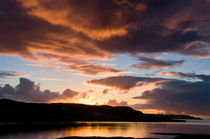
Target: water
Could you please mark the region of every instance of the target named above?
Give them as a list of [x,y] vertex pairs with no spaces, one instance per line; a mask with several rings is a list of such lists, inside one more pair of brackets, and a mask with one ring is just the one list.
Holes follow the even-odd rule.
[[173,137],[172,135],[164,135],[152,134],[155,133],[184,133],[195,134],[199,133],[206,134],[210,134],[210,120],[188,120],[188,122],[84,122],[88,125],[84,126],[71,127],[49,130],[41,131],[19,132],[2,135],[0,135],[0,139],[54,139],[59,137],[74,136],[100,136],[111,137],[116,136],[133,137],[140,138],[153,137],[158,138],[169,139]]

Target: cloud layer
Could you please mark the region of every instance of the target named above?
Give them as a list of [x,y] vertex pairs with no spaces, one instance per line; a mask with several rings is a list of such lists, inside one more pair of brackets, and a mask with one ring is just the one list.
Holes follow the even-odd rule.
[[1,0],[0,28],[1,32],[0,37],[2,41],[0,43],[0,50],[1,54],[12,54],[21,55],[25,57],[35,57],[35,52],[44,52],[69,56],[80,56],[88,58],[103,58],[118,53],[161,53],[165,52],[199,56],[209,56],[209,21],[210,15],[205,13],[210,13],[210,3],[206,0],[177,0],[176,1],[160,0],[119,1],[115,0],[89,0],[85,1],[77,0],[62,0],[58,1],[54,0],[35,0],[31,1],[25,0]]

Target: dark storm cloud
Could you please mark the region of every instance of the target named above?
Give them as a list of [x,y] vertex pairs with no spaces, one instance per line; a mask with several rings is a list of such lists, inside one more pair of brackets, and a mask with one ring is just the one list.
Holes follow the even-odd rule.
[[162,69],[169,68],[171,67],[180,65],[184,63],[184,60],[163,60],[155,58],[150,57],[140,56],[138,59],[143,62],[139,64],[134,64],[130,66],[132,66],[138,68],[153,69]]
[[[97,85],[101,85],[109,87],[112,89],[116,88],[122,90],[128,90],[136,87],[143,86],[151,82],[154,88],[145,91],[139,96],[134,97],[134,99],[146,100],[147,104],[138,104],[132,105],[133,108],[140,109],[154,109],[166,111],[169,113],[184,114],[204,115],[209,116],[210,114],[209,106],[210,104],[210,76],[202,74],[185,73],[177,72],[179,73],[174,72],[172,76],[177,76],[182,77],[183,80],[179,79],[161,78],[140,77],[128,76],[121,76],[109,77],[100,79],[96,79],[88,81],[86,83]],[[189,81],[183,79],[188,78],[197,79]],[[112,102],[115,103],[115,101]]]
[[[209,26],[208,27],[210,17],[205,13],[209,11],[210,6],[208,2],[204,0],[199,1],[193,0],[180,0],[176,1],[158,0],[147,0],[149,1],[144,1],[147,6],[147,10],[140,16],[134,21],[137,25],[136,29],[130,32],[128,36],[118,37],[112,38],[100,43],[104,48],[110,45],[110,51],[117,52],[144,53],[156,53],[161,52],[178,53],[190,55],[205,56],[209,55]],[[207,48],[208,50],[203,50]]]
[[161,86],[149,91],[145,91],[141,96],[137,97],[134,98],[137,99],[146,99],[148,102],[148,104],[138,104],[134,105],[134,108],[145,109],[160,109],[165,111],[179,114],[187,114],[204,115],[208,116],[210,115],[210,111],[209,107],[210,103],[210,86],[209,82],[202,81],[198,82],[191,82],[180,80],[170,80],[172,81],[163,82],[162,81]]
[[[111,47],[107,50],[116,53],[135,53],[133,54],[140,53],[160,53],[165,52],[172,53],[176,53],[199,56],[208,56],[209,54],[209,45],[208,47],[209,42],[205,42],[203,39],[207,37],[205,36],[200,36],[198,32],[193,31],[183,32],[179,32],[168,31],[166,32],[170,32],[165,34],[160,32],[162,32],[165,30],[156,29],[161,27],[154,25],[157,27],[151,26],[153,27],[148,27],[146,26],[141,29],[136,31],[133,35],[132,37],[127,37],[115,38],[101,42],[100,43],[101,47],[108,48],[105,46],[109,46]],[[202,49],[207,49],[206,51]]]
[[143,77],[127,76],[112,76],[114,77],[109,77],[100,79],[96,79],[85,81],[89,84],[100,85],[114,88],[122,90],[128,90],[134,88],[138,86],[141,86],[148,83],[157,83],[161,81],[167,80],[168,79],[161,78],[157,78]]
[[57,92],[53,92],[49,90],[41,91],[40,89],[40,85],[38,84],[36,84],[32,81],[28,79],[24,78],[20,78],[20,82],[15,88],[6,83],[6,85],[2,87],[0,85],[0,98],[3,98],[17,100],[27,102],[50,102],[58,100],[66,100],[70,99],[79,94],[80,93],[69,89],[64,90],[62,93]]
[[206,0],[178,0],[174,1],[162,0],[135,0],[131,1],[127,0],[85,0],[35,0],[31,1],[25,0],[2,0],[0,6],[0,28],[1,32],[0,37],[0,52],[3,54],[16,54],[24,56],[31,57],[33,53],[39,51],[51,53],[58,53],[61,55],[76,56],[102,58],[117,53],[160,53],[164,52],[171,53],[176,53],[199,56],[209,56],[209,33],[210,29],[209,25],[210,19],[210,2]]

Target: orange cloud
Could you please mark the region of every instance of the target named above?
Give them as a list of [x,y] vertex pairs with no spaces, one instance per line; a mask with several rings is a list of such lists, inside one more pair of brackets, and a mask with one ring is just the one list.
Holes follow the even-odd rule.
[[101,92],[104,94],[108,94],[110,89],[105,89]]
[[[76,33],[71,31],[67,33],[64,32],[58,33],[47,33],[46,37],[44,41],[32,41],[28,42],[29,50],[33,52],[40,52],[47,53],[64,56],[79,59],[77,58],[81,59],[85,58],[86,59],[100,59],[102,60],[107,59],[105,60],[109,59],[110,53],[100,48],[92,42],[84,37],[78,36],[78,34],[74,34]],[[71,53],[71,55],[68,54]]]
[[158,74],[162,75],[171,76],[180,76],[180,74],[176,72],[161,72]]
[[92,75],[90,76],[101,75],[99,76],[104,75],[114,75],[126,73],[128,72],[121,70],[108,67],[104,66],[100,64],[88,63],[81,63],[79,64],[73,64],[65,66],[65,70],[76,71],[82,71],[81,73],[85,75]]
[[[32,16],[35,16],[42,19],[47,21],[52,24],[65,26],[70,28],[76,32],[82,33],[88,37],[92,39],[98,40],[102,40],[110,38],[116,36],[124,36],[128,34],[128,30],[131,25],[124,22],[127,17],[127,9],[123,8],[123,6],[119,7],[120,8],[113,9],[112,13],[108,13],[108,11],[104,12],[98,12],[101,2],[95,1],[91,1],[87,3],[85,1],[85,6],[81,6],[84,1],[77,1],[79,2],[63,0],[62,2],[53,0],[34,0],[32,3],[27,0],[19,0],[22,6],[27,9],[27,13]],[[143,12],[147,9],[144,3],[139,3],[136,7],[132,6],[134,11]],[[101,17],[110,16],[109,21],[103,21]],[[127,3],[127,5],[131,5],[131,3]],[[108,22],[105,25],[104,22]],[[108,6],[110,6],[107,2]],[[126,3],[123,4],[126,5]]]
[[36,55],[36,57],[37,59],[31,61],[34,62],[38,62],[43,64],[39,65],[41,64],[32,64],[32,66],[45,66],[43,65],[50,66],[56,68],[63,69],[69,71],[75,71],[79,72],[83,75],[94,76],[98,76],[98,75],[102,76],[107,75],[119,75],[124,73],[128,73],[127,71],[114,68],[106,66],[106,64],[100,63],[95,63],[83,60],[78,60],[74,58],[63,56],[52,54],[40,53]]

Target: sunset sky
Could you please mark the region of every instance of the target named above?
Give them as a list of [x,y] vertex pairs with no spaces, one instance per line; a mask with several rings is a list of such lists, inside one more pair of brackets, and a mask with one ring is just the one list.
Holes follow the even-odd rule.
[[168,113],[210,116],[210,4],[210,0],[0,0],[0,98],[6,98],[20,101],[31,102],[62,102],[120,106],[129,106],[147,113]]

